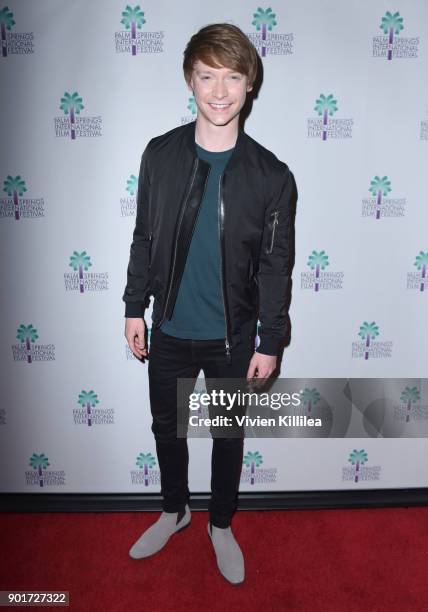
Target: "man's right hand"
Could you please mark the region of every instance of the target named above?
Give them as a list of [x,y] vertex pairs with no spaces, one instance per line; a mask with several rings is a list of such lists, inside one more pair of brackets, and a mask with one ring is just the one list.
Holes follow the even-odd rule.
[[125,336],[132,352],[140,358],[147,358],[148,352],[145,342],[145,335],[146,327],[144,319],[140,317],[135,318],[126,318],[125,327]]

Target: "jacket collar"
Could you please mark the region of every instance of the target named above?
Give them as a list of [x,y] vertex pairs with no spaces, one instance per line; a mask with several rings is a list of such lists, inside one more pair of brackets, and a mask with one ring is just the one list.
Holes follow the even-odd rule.
[[[246,135],[243,129],[239,126],[237,138],[234,150],[227,163],[227,170],[229,170],[238,164],[243,159],[245,147],[245,137]],[[184,136],[186,143],[193,157],[197,157],[197,153],[195,143],[195,136],[196,120],[184,125]]]

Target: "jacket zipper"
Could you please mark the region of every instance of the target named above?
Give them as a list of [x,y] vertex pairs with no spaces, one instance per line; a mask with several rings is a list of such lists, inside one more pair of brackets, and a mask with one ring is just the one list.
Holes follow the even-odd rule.
[[279,211],[273,211],[274,218],[272,224],[272,232],[270,245],[266,252],[268,254],[272,253],[274,242],[274,238],[276,226],[278,225],[278,219]]
[[149,237],[149,261],[148,268],[150,271],[151,263],[151,256],[152,248],[153,234],[151,233]]
[[191,182],[181,212],[176,234],[174,249],[174,255],[172,267],[170,276],[168,289],[163,312],[160,322],[156,326],[157,328],[161,326],[165,318],[173,280],[175,268],[177,249],[179,233],[182,221],[186,207],[188,198],[191,192],[195,177],[199,158],[195,157],[194,163]]
[[225,343],[226,357],[227,363],[231,364],[231,359],[229,337],[230,339],[229,328],[228,311],[227,311],[225,295],[225,287],[223,271],[223,261],[224,255],[223,251],[224,243],[224,216],[225,212],[224,201],[222,195],[222,190],[221,188],[222,184],[223,172],[219,178],[218,205],[219,236],[220,246],[220,268],[221,278],[222,296],[224,312],[226,333]]
[[[198,207],[196,216],[193,222],[192,229],[190,236],[187,242],[186,248],[187,252],[190,246],[195,229],[197,222],[201,209],[202,201],[204,196],[205,195],[203,194],[200,202]],[[205,190],[208,179],[209,176],[211,171],[211,166],[208,170],[207,176],[205,181],[204,194],[205,192]],[[173,308],[175,303],[174,301]],[[178,291],[177,294],[178,296]]]

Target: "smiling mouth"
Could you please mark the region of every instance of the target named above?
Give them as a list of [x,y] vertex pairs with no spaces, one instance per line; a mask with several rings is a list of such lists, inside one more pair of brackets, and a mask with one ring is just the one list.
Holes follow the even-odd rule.
[[209,106],[213,109],[220,112],[228,109],[232,104],[233,103],[208,103]]

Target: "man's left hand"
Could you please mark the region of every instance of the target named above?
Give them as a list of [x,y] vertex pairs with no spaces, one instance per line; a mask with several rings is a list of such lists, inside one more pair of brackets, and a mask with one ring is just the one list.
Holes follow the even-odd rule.
[[[255,351],[251,359],[247,373],[247,380],[249,381],[252,379],[264,379],[269,377],[276,368],[277,364],[277,356],[267,355],[256,352]],[[254,381],[254,387],[258,384]]]

